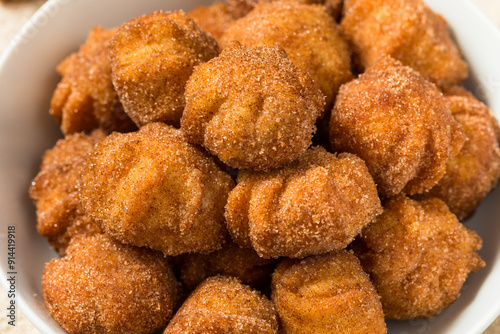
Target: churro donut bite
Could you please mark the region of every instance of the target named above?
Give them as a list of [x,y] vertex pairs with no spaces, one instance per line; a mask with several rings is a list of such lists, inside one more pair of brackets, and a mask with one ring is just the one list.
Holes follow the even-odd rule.
[[436,198],[431,198],[420,201],[410,199],[403,195],[398,195],[385,203],[383,214],[376,218],[374,222],[364,229],[359,239],[354,244],[355,255],[359,257],[366,272],[370,274],[372,281],[380,296],[386,318],[401,319],[413,319],[433,316],[441,312],[458,298],[462,286],[470,273],[482,268],[485,264],[475,251],[481,248],[482,240],[475,232],[461,224],[449,210],[444,202]]
[[349,47],[334,19],[329,15],[322,5],[305,5],[293,0],[268,3],[259,3],[249,14],[233,23],[225,32],[221,38],[222,46],[235,39],[247,47],[255,47],[265,45],[282,47],[295,66],[310,74],[316,86],[326,97],[325,112],[329,112],[332,108],[335,97],[341,84],[352,79]]
[[235,277],[239,279],[244,283],[257,288],[264,287],[265,284],[269,283],[271,275],[275,267],[275,260],[261,258],[253,249],[243,248],[232,242],[228,242],[222,246],[221,250],[208,254],[201,254],[195,253],[182,255],[175,258],[176,266],[179,272],[180,280],[187,291],[191,291],[199,285],[202,281],[211,276],[220,275]]
[[458,153],[464,143],[465,137],[460,124],[453,118],[446,99],[435,85],[422,78],[417,72],[386,55],[357,79],[346,84],[340,89],[330,121],[330,141],[334,151],[354,153],[364,160],[374,179],[381,196],[390,197],[403,191],[410,195],[425,192],[434,186],[442,177],[446,170],[446,161]]
[[45,265],[42,282],[44,301],[50,315],[69,333],[153,333],[166,325],[173,313],[174,305],[178,302],[180,286],[162,254],[148,249],[124,245],[102,234],[90,237],[79,237],[74,239],[68,248],[66,257],[59,259],[53,259]]
[[106,233],[124,243],[139,246],[144,246],[161,251],[166,255],[177,255],[190,252],[211,252],[220,248],[226,235],[223,214],[228,194],[234,184],[230,176],[218,168],[213,160],[198,148],[186,143],[180,131],[162,123],[151,123],[144,126],[137,132],[125,134],[113,133],[97,146],[84,165],[80,182],[82,202],[87,213]]
[[248,286],[243,284],[236,278],[221,276],[214,276],[204,280],[188,298],[177,312],[163,333],[168,334],[188,333],[193,334],[278,334],[278,322],[276,312],[272,303],[268,298]]
[[381,213],[381,206],[375,184],[363,161],[354,155],[345,153],[338,156],[327,152],[321,147],[314,147],[292,163],[278,170],[266,173],[241,172],[238,176],[238,183],[229,196],[225,214],[228,229],[234,241],[244,247],[253,247],[261,257],[267,258],[284,256],[296,258],[325,253],[333,250],[345,248],[361,230],[365,226]]
[[468,69],[456,45],[450,38],[446,21],[443,17],[433,11],[421,0],[345,0],[343,11],[344,15],[341,23],[341,27],[354,50],[354,55],[361,71],[373,65],[382,55],[389,55],[416,70],[425,78],[443,87],[460,84],[468,75]]
[[73,133],[84,131],[88,132],[96,128],[100,127],[108,132],[115,131],[127,132],[137,128],[125,113],[113,86],[111,79],[111,67],[106,44],[115,33],[117,29],[104,29],[98,26],[91,30],[85,43],[81,46],[79,51],[70,55],[58,65],[57,69],[62,78],[52,96],[50,113],[54,116],[60,127],[62,132],[66,135]]
[[375,334],[388,333],[380,300],[368,276],[363,270],[357,258],[345,249],[318,256],[309,257],[301,260],[285,259],[279,264],[272,277],[272,298],[280,319],[280,333],[287,334],[317,334],[344,333]]
[[221,2],[217,2],[207,7],[202,6],[197,7],[186,14],[192,18],[201,29],[209,33],[218,41],[224,32],[235,20],[233,16],[229,11],[227,7],[226,3]]
[[500,151],[499,147],[500,133],[498,122],[488,107],[478,100],[470,93],[462,89],[456,88],[447,92],[447,96],[453,116],[463,127],[467,139],[459,154],[447,161],[446,172],[441,180],[428,192],[423,195],[427,197],[438,197],[444,201],[459,220],[463,220],[471,215],[479,204],[493,188],[497,185],[500,174]]
[[39,172],[30,185],[29,194],[37,209],[37,229],[40,234],[47,238],[50,245],[61,255],[65,255],[65,250],[73,237],[80,234],[90,235],[102,232],[100,228],[91,221],[84,213],[79,196],[78,182],[86,156],[93,150],[95,145],[104,139],[106,134],[103,130],[97,129],[88,135],[81,133],[73,133],[58,141],[55,146],[44,154]]
[[[268,3],[272,2],[283,1],[284,0],[227,0],[228,9],[231,14],[236,18],[240,18],[246,16],[250,12],[260,3]],[[326,0],[288,0],[293,1],[298,3],[307,4],[322,4]]]
[[294,160],[309,147],[315,128],[315,121],[322,112],[324,102],[322,94],[315,86],[309,75],[295,67],[280,47],[265,47],[247,48],[236,42],[231,42],[219,56],[195,68],[193,73],[186,86],[186,106],[181,121],[181,129],[189,142],[196,144],[200,144],[230,167],[241,169],[266,170],[279,167]]
[[187,80],[192,73],[194,67],[216,56],[219,51],[217,43],[213,37],[207,34],[198,27],[194,21],[181,11],[172,12],[157,12],[137,17],[121,25],[109,44],[109,51],[112,68],[112,80],[126,112],[139,127],[151,122],[161,121],[177,127],[184,107],[184,88]]

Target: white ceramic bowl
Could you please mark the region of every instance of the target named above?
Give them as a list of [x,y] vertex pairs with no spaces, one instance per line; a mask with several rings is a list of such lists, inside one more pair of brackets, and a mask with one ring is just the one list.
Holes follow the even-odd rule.
[[[36,231],[35,209],[28,196],[27,190],[32,179],[36,174],[44,150],[50,148],[61,135],[52,118],[48,113],[50,97],[59,79],[55,71],[56,65],[71,52],[77,49],[93,26],[113,27],[137,15],[160,9],[167,10],[181,9],[188,10],[196,6],[209,4],[213,0],[150,0],[134,1],[112,0],[54,0],[46,3],[23,28],[17,37],[0,59],[0,283],[7,288],[7,247],[7,226],[15,226],[16,244],[15,264],[16,280],[16,304],[27,318],[43,333],[65,333],[46,312],[41,291],[41,279],[44,263],[57,255]],[[485,243],[479,255],[487,262],[487,267],[471,275],[463,288],[461,297],[450,307],[441,314],[431,319],[401,322],[389,321],[389,334],[432,333],[448,333],[465,334],[482,333],[500,312],[500,188],[491,193],[467,225],[477,231]],[[470,77],[467,82],[467,87],[492,108],[496,115],[500,118],[500,34],[495,27],[476,7],[466,0],[426,0],[429,5],[447,19],[457,43],[470,66]]]

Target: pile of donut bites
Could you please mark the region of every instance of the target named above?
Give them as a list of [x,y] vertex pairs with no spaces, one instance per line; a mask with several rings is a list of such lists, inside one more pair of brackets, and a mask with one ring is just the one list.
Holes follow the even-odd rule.
[[486,265],[476,252],[481,248],[481,238],[462,223],[497,183],[500,174],[499,125],[492,112],[461,85],[469,71],[448,33],[446,21],[419,0],[307,0],[283,1],[229,0],[189,11],[156,12],[140,16],[109,30],[95,26],[82,46],[57,66],[62,78],[53,95],[50,110],[65,136],[44,154],[40,171],[31,184],[30,195],[37,207],[37,228],[61,257],[47,262],[43,275],[43,296],[49,313],[68,333],[244,333],[387,333],[385,319],[415,319],[435,316],[456,300],[468,275]]

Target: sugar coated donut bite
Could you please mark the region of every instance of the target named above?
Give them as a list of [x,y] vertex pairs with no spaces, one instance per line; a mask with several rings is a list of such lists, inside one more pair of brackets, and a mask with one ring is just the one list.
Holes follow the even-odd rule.
[[324,102],[322,94],[315,86],[309,75],[295,67],[280,47],[266,47],[247,48],[236,42],[231,42],[219,56],[199,66],[195,69],[186,86],[186,106],[181,121],[181,129],[190,143],[200,144],[226,164],[234,168],[257,170],[267,170],[279,167],[295,159],[309,147],[315,128],[315,122],[323,110]]
[[412,200],[402,194],[388,201],[384,206],[384,212],[362,232],[361,237],[354,244],[354,252],[360,259],[364,269],[370,276],[377,291],[380,295],[386,318],[399,319],[414,319],[434,316],[442,311],[458,298],[461,288],[470,273],[484,267],[485,263],[476,252],[482,245],[481,239],[475,232],[461,224],[449,210],[444,202],[436,198],[431,198],[420,201]]
[[179,284],[162,254],[148,249],[124,245],[103,234],[96,235],[75,238],[68,248],[66,257],[52,260],[46,264],[42,280],[44,301],[50,314],[68,333],[110,333],[151,334],[165,326],[171,317],[179,297]]

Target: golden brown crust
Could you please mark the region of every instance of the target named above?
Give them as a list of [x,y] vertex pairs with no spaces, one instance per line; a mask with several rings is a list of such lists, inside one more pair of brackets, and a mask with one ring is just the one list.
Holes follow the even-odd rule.
[[39,172],[33,180],[29,189],[29,193],[37,208],[37,229],[39,233],[47,238],[50,244],[60,255],[64,255],[66,248],[73,237],[80,234],[90,235],[101,232],[100,228],[95,225],[85,214],[81,206],[79,195],[78,183],[85,159],[87,154],[93,150],[95,145],[104,139],[106,135],[103,130],[95,130],[90,136],[82,133],[74,133],[58,141],[55,146],[44,154]]
[[294,65],[310,74],[316,85],[326,97],[325,113],[329,113],[340,85],[352,79],[349,48],[337,24],[322,5],[307,5],[294,1],[279,1],[281,2],[260,3],[246,16],[234,22],[225,32],[221,38],[221,45],[224,46],[232,40],[236,40],[248,47],[255,47],[264,45],[271,46],[279,46],[283,48]]
[[224,32],[234,21],[234,19],[232,15],[229,11],[226,4],[222,2],[217,2],[207,7],[201,6],[196,8],[188,12],[187,15],[193,19],[200,28],[209,33],[218,41]]
[[235,278],[220,276],[216,276],[207,279],[191,294],[173,318],[164,332],[166,334],[188,333],[193,334],[230,334],[234,333],[247,334],[278,334],[278,323],[275,309],[271,301],[265,296],[245,285]]
[[444,175],[448,158],[456,155],[461,148],[465,139],[461,125],[454,120],[445,98],[435,85],[427,81],[412,69],[389,57],[382,57],[377,63],[358,78],[341,87],[330,122],[330,139],[333,149],[340,152],[346,151],[356,154],[364,160],[376,183],[380,194],[386,197],[394,196],[402,191],[408,194],[422,193],[433,187]]
[[136,129],[135,125],[125,113],[112,84],[111,77],[111,66],[107,50],[107,43],[115,33],[117,29],[104,29],[98,26],[91,30],[85,43],[81,46],[79,51],[69,56],[59,64],[57,69],[62,78],[52,96],[50,113],[55,117],[64,135],[84,131],[91,131],[99,126],[108,132],[115,131],[127,132]]
[[326,152],[323,148],[316,147],[309,150],[297,160],[281,169],[266,173],[245,173],[238,176],[238,184],[229,196],[225,214],[229,231],[234,241],[245,247],[251,246],[264,258],[284,256],[291,257],[302,257],[325,253],[333,250],[345,248],[359,232],[382,211],[375,184],[362,160],[352,154],[342,154],[338,156]]
[[179,121],[185,104],[184,99],[184,89],[186,82],[192,73],[194,67],[218,55],[218,45],[214,38],[202,31],[191,18],[182,11],[173,12],[157,12],[137,17],[122,24],[109,44],[109,51],[112,67],[112,80],[126,112],[139,127],[150,122],[161,121],[175,126],[179,126]]
[[464,220],[471,215],[479,204],[497,184],[500,176],[500,160],[499,137],[500,131],[498,122],[488,107],[479,101],[468,92],[456,89],[448,91],[451,95],[447,96],[453,116],[462,125],[467,139],[459,154],[448,160],[445,174],[438,184],[425,194],[425,197],[437,197],[445,201],[449,208],[460,220]]
[[211,276],[220,275],[235,277],[239,279],[245,284],[259,288],[270,282],[270,277],[275,267],[275,261],[261,258],[254,250],[246,248],[241,248],[233,242],[226,242],[221,250],[208,254],[186,254],[175,258],[176,265],[179,271],[181,281],[186,290],[191,291],[205,279]]
[[102,234],[89,237],[80,237],[75,239],[68,248],[66,257],[59,259],[52,259],[45,267],[42,284],[45,303],[50,314],[68,333],[152,333],[166,325],[172,315],[174,306],[179,293],[179,285],[171,269],[161,254],[147,249],[123,245]]
[[450,305],[459,295],[461,287],[470,273],[484,267],[484,263],[475,251],[481,248],[482,242],[480,237],[473,231],[461,224],[449,210],[444,202],[436,198],[431,198],[420,201],[411,200],[402,194],[391,199],[384,207],[384,213],[363,230],[359,243],[354,247],[355,253],[360,259],[364,269],[368,272],[381,298],[386,318],[410,319],[434,316]]
[[315,129],[314,124],[323,108],[323,99],[309,75],[298,69],[288,60],[284,51],[278,47],[260,47],[249,49],[233,41],[219,56],[196,68],[186,86],[186,106],[181,122],[181,128],[189,142],[202,145],[230,167],[257,170],[266,170],[279,167],[293,160],[305,151],[310,144]]
[[210,252],[219,249],[225,238],[226,232],[223,220],[224,207],[229,192],[235,184],[230,176],[218,168],[212,160],[198,148],[186,143],[180,131],[162,123],[149,123],[137,132],[125,134],[113,133],[100,143],[86,161],[82,174],[81,185],[82,201],[87,212],[104,231],[124,243],[139,246],[145,246],[162,251],[167,255],[177,255],[189,252]]
[[341,22],[341,26],[347,38],[353,47],[357,61],[362,70],[372,66],[382,55],[388,55],[415,69],[424,77],[440,86],[449,86],[461,83],[467,76],[468,69],[466,64],[462,59],[457,47],[451,39],[448,32],[446,21],[439,15],[435,13],[421,0],[346,0],[344,6],[344,16]]
[[379,297],[370,281],[368,276],[363,270],[357,258],[346,250],[340,250],[325,255],[309,257],[300,261],[288,259],[283,260],[278,266],[273,275],[272,286],[272,299],[278,312],[281,322],[281,333],[286,334],[298,333],[302,334],[343,333],[376,334],[386,333],[387,330]]

